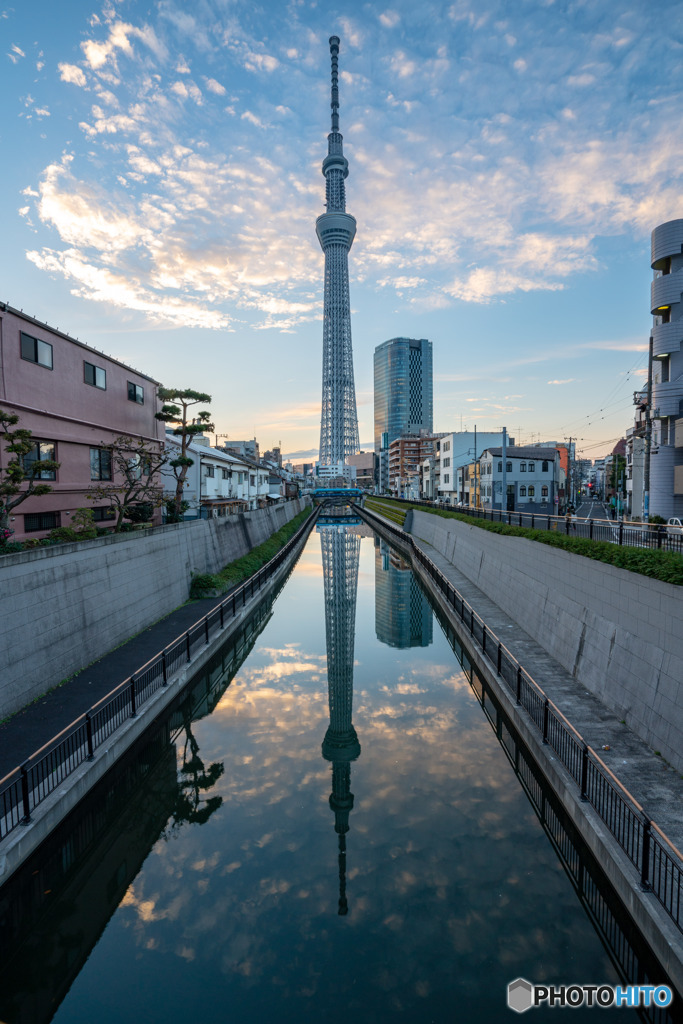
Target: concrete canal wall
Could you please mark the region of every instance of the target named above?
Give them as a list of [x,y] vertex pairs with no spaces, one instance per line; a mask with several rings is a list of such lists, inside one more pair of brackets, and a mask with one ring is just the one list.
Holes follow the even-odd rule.
[[435,547],[583,685],[628,724],[637,735],[678,769],[683,771],[683,589],[522,538],[500,535],[451,519],[415,510],[410,533]]
[[95,540],[18,553],[0,557],[0,718],[7,716],[187,601],[192,573],[214,573],[273,535],[311,501],[305,498],[226,518],[192,521],[126,534],[112,535]]

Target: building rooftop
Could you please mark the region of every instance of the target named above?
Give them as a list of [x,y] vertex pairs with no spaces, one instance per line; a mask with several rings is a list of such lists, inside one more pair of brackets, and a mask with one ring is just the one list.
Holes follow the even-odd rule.
[[4,302],[0,302],[0,311],[5,311],[31,324],[42,328],[90,352],[96,353],[123,368],[132,372],[156,385],[161,383],[143,372],[92,346],[82,342],[78,338],[70,336],[67,332],[62,331],[23,312],[23,310],[17,309]]

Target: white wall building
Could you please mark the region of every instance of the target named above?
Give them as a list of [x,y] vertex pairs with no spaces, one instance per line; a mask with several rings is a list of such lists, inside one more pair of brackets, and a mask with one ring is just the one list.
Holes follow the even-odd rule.
[[503,501],[503,470],[502,447],[486,449],[479,460],[481,507],[550,515],[555,514],[559,475],[559,454],[556,449],[536,447],[511,447],[506,448],[506,495]]
[[676,483],[683,475],[683,450],[675,446],[675,423],[683,411],[683,218],[661,224],[653,230],[651,238],[651,265],[654,275],[651,287],[651,312],[653,316],[652,339],[652,399],[650,411],[651,427],[649,511],[664,518],[683,516],[683,481]]
[[[185,518],[195,518],[199,516],[222,516],[234,512],[256,509],[265,503],[269,496],[269,473],[268,468],[210,446],[209,438],[197,434],[188,448],[188,454],[194,461],[188,470],[185,482],[184,499],[190,504]],[[162,471],[162,478],[165,494],[172,497],[175,493],[176,482],[173,470],[166,465]],[[180,439],[168,430],[165,441],[166,449],[172,459],[180,449]]]

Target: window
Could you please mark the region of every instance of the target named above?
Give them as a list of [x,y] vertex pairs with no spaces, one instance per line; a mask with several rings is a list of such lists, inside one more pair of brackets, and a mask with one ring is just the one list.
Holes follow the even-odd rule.
[[449,474],[445,474],[443,478],[444,483],[449,483],[450,481],[450,479]]
[[151,463],[149,458],[143,455],[134,455],[128,462],[128,466],[132,477],[135,481],[141,479],[143,475],[150,476],[151,472]]
[[101,389],[106,389],[106,371],[102,368],[90,363],[84,360],[84,382]]
[[255,486],[256,480],[256,479],[255,475],[250,475],[249,479],[250,483],[251,486]]
[[111,451],[97,448],[90,448],[90,475],[91,480],[101,480],[108,481],[112,480],[112,464]]
[[225,479],[230,479],[232,476],[232,472],[226,468],[222,468],[222,478]]
[[443,443],[443,450],[446,451],[450,450],[450,441],[447,441]]
[[542,472],[548,472],[548,465],[549,467],[548,461],[543,461],[542,464]]
[[21,332],[20,338],[21,350],[21,358],[38,364],[49,369],[53,369],[53,354],[52,345],[26,334]]
[[542,498],[547,499],[548,497],[548,487],[547,485],[543,485],[541,489],[541,494]]
[[513,462],[510,461],[506,462],[506,473],[511,473],[512,471],[512,463]]
[[450,465],[450,458],[445,458],[443,459],[442,460],[442,466],[447,469]]
[[53,529],[60,525],[60,512],[47,512],[49,513],[24,514],[24,529],[26,533]]
[[[36,462],[51,461],[55,461],[55,446],[54,442],[44,441],[39,441],[34,443],[30,452],[23,456],[23,465],[24,469],[30,476],[33,466]],[[34,479],[47,480],[56,480],[56,470],[44,470],[36,473]],[[43,529],[43,527],[37,527],[34,529]]]
[[530,462],[529,465],[529,472],[531,473],[535,472],[535,464],[534,462]]
[[135,402],[138,404],[144,404],[144,391],[142,387],[128,381],[128,400]]
[[526,495],[526,486],[524,485],[520,485],[520,489],[519,490],[520,496],[525,497]]
[[100,507],[96,507],[92,509],[94,522],[108,521],[114,519],[115,517],[114,509],[109,506],[102,506]]
[[520,472],[526,472],[527,467],[526,462],[521,462],[520,465]]
[[528,496],[532,499],[535,495],[535,486],[533,485],[529,485],[528,490]]
[[209,478],[213,478],[215,475],[215,468],[213,465],[205,464],[203,468],[205,472],[205,477]]
[[498,472],[501,473],[502,471],[502,460],[498,462]]

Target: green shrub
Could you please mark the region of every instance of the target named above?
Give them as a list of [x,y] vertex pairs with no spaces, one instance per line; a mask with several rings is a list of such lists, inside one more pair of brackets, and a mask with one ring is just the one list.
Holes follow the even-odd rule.
[[52,543],[56,543],[73,542],[79,540],[79,535],[77,531],[71,527],[62,527],[60,526],[52,529],[49,533],[47,539]]
[[413,504],[401,503],[400,507],[406,509],[410,508],[447,518],[452,518],[467,524],[490,532],[508,536],[522,537],[630,571],[676,585],[683,585],[683,556],[673,552],[628,547],[590,539],[568,536],[563,532],[532,529],[476,518],[463,513]]

